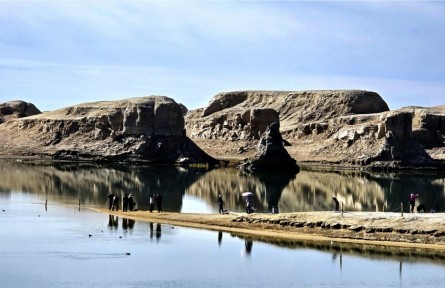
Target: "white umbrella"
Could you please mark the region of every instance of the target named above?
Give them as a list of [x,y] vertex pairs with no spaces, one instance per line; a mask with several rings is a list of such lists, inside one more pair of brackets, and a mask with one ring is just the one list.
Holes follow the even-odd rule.
[[254,194],[251,192],[246,192],[242,193],[243,198],[244,197],[251,196]]

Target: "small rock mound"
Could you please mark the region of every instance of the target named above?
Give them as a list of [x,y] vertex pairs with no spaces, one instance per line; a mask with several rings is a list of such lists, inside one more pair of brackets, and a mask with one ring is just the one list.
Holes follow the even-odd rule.
[[39,114],[42,112],[38,109],[37,109],[35,105],[31,103],[19,100],[15,101],[11,101],[4,103],[0,104],[0,123],[2,123],[9,120],[9,119],[13,119],[25,117]]

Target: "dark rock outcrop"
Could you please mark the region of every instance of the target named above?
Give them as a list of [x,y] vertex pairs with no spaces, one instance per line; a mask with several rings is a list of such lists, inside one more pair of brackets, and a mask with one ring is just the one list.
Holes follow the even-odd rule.
[[205,153],[185,136],[184,125],[183,108],[170,98],[158,96],[151,96],[117,101],[107,101],[82,104],[29,117],[11,120],[0,125],[0,145],[3,154],[20,155],[39,155],[48,156],[58,159],[66,159],[81,160],[85,159],[98,160],[147,161],[151,163],[207,163],[211,164],[217,162]]
[[269,170],[278,171],[276,170],[285,171],[298,171],[299,169],[295,159],[291,158],[291,157],[284,147],[282,138],[279,129],[279,122],[275,122],[268,126],[257,146],[257,151],[254,156],[241,163],[240,168],[248,170]]
[[25,117],[40,114],[41,112],[40,110],[36,108],[34,104],[18,100],[16,101],[10,101],[5,103],[1,103],[0,106],[0,123],[2,123],[9,120],[9,119],[13,119]]

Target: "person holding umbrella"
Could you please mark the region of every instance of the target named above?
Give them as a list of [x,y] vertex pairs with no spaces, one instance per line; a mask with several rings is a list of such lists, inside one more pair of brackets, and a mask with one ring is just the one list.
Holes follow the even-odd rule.
[[252,192],[245,192],[241,195],[244,197],[246,197],[246,213],[248,214],[252,213],[256,210],[254,206],[254,196]]

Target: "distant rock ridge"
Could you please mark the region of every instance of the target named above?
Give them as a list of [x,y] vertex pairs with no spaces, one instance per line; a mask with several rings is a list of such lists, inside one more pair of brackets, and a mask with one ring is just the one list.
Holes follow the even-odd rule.
[[[319,91],[239,91],[216,94],[205,108],[189,111],[186,116],[186,134],[205,151],[216,158],[233,159],[240,161],[253,155],[258,138],[257,133],[252,130],[252,110],[272,109],[278,112],[281,133],[290,155],[299,162],[312,163],[357,169],[383,169],[419,167],[431,167],[443,164],[437,162],[445,155],[444,144],[445,134],[443,125],[444,108],[438,107],[433,109],[409,108],[391,111],[385,101],[375,92],[359,90],[324,90]],[[256,125],[256,131],[263,131],[270,122],[262,121],[261,125]]]
[[390,112],[387,104],[377,93],[363,90],[322,90],[318,91],[237,91],[220,93],[214,96],[206,107],[189,111],[184,105],[176,103],[173,99],[162,96],[152,96],[113,101],[105,101],[81,104],[50,112],[41,113],[33,104],[22,101],[16,101],[0,104],[0,154],[5,155],[32,155],[70,160],[124,161],[145,161],[151,163],[185,164],[190,163],[218,163],[215,159],[231,161],[238,164],[255,155],[257,145],[269,125],[279,121],[281,138],[287,153],[301,165],[314,165],[356,169],[445,168],[445,106],[427,107],[406,107]]
[[8,121],[0,125],[0,145],[3,154],[24,155],[41,155],[48,156],[58,159],[83,160],[88,159],[105,160],[147,161],[153,163],[213,163],[217,161],[209,156],[185,136],[184,126],[183,107],[170,98],[161,96],[150,96],[117,101],[104,101],[81,104],[54,111],[32,116]]

